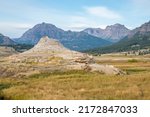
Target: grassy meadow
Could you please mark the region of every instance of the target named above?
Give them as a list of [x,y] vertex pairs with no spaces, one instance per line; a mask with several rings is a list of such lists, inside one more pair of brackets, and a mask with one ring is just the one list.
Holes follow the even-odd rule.
[[127,72],[127,75],[107,75],[95,72],[91,73],[92,72],[80,71],[75,71],[61,72],[57,71],[53,73],[48,72],[44,72],[33,74],[22,78],[0,77],[0,99],[11,99],[16,100],[20,99],[23,100],[32,99],[30,100],[39,99],[65,100],[67,99],[72,100],[70,99],[80,100],[78,99],[97,100],[116,100],[121,99],[125,100],[132,99],[150,99],[150,56],[117,56],[105,55],[107,56],[96,57],[97,63],[102,64],[108,64],[113,65]]

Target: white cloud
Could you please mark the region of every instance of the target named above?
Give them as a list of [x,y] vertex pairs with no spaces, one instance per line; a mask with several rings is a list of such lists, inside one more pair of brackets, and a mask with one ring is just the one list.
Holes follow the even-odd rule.
[[82,15],[78,15],[74,16],[70,16],[69,19],[70,19],[67,26],[63,27],[68,30],[69,29],[70,30],[77,31],[81,31],[87,28],[93,27],[94,28],[99,28],[99,27],[104,29],[107,25],[106,23],[102,23],[102,21],[98,19],[99,20],[95,20],[88,16],[84,15],[80,16]]
[[123,18],[117,13],[108,9],[109,8],[103,7],[84,7],[83,11],[80,12],[73,16],[68,16],[69,20],[66,26],[65,25],[65,29],[67,29],[76,31],[80,31],[86,28],[91,28],[89,27],[98,28],[104,28],[102,29],[106,28],[107,25],[111,24],[116,23],[121,19]]
[[83,16],[77,15],[73,15],[75,16],[68,16],[69,21],[66,23],[68,24],[63,27],[67,30],[81,31],[80,30],[87,28],[89,22],[87,18]]
[[111,10],[106,7],[102,6],[98,6],[96,7],[85,7],[86,12],[92,15],[103,18],[112,19],[121,19],[121,15],[120,15],[116,12]]
[[13,22],[12,27],[17,29],[24,30],[31,28],[33,25],[32,24],[28,24],[18,23],[14,24]]
[[69,20],[70,19],[66,28],[67,29],[76,31],[80,31],[88,27],[89,27],[89,25],[93,22],[89,20],[91,19],[88,19],[88,17],[81,15],[83,16],[79,15],[75,15],[73,16],[69,16]]

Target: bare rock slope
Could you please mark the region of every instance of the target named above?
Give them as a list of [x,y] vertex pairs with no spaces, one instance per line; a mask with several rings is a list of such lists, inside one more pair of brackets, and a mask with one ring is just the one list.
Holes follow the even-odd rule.
[[124,25],[119,24],[116,24],[108,26],[104,29],[98,28],[89,28],[84,30],[84,32],[88,33],[89,34],[100,38],[114,42],[116,42],[122,39],[129,34],[130,30],[125,27]]
[[16,55],[10,57],[11,60],[16,63],[30,63],[34,65],[42,66],[43,67],[39,67],[43,70],[45,69],[50,70],[50,68],[57,70],[81,70],[92,71],[96,71],[108,74],[122,74],[123,72],[117,68],[114,67],[109,65],[100,65],[95,63],[95,61],[92,56],[82,53],[70,50],[66,48],[60,43],[56,40],[54,39],[50,39],[46,36],[42,38],[41,39],[36,46],[31,49],[23,53]]

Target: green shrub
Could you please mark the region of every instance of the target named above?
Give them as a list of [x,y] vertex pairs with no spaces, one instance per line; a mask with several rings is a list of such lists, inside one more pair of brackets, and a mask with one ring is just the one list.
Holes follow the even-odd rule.
[[135,63],[139,61],[136,59],[131,59],[129,60],[128,61],[128,62],[133,63]]

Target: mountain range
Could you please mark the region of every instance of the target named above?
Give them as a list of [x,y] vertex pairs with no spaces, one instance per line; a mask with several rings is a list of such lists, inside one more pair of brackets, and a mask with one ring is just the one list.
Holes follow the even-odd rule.
[[14,39],[17,43],[26,44],[30,44],[34,45],[37,44],[41,37],[42,38],[44,36],[48,36],[50,38],[58,39],[64,46],[68,48],[73,50],[77,50],[80,51],[94,48],[108,45],[112,44],[112,43],[106,40],[90,35],[82,31],[81,32],[65,31],[59,28],[58,28],[54,25],[46,23],[41,23],[36,25],[32,28],[25,32],[20,38],[16,39]]
[[112,42],[116,42],[120,40],[129,34],[130,30],[123,25],[119,24],[116,24],[108,26],[104,29],[98,28],[88,28],[83,31],[91,35],[104,39]]
[[150,48],[150,21],[144,24],[139,27],[135,28],[134,30],[130,31],[128,35],[118,42],[110,46],[100,48],[92,49],[94,50],[89,50],[89,52],[94,53],[105,53],[120,52],[126,51],[137,50]]
[[[46,23],[37,24],[32,28],[27,31],[19,38],[18,38],[11,40],[10,38],[0,34],[0,45],[14,45],[11,47],[15,47],[19,48],[23,46],[25,46],[26,47],[22,49],[27,49],[29,44],[29,50],[33,45],[37,44],[41,37],[46,36],[56,39],[60,42],[66,47],[72,50],[82,51],[86,50],[90,50],[87,52],[102,53],[119,52],[131,50],[135,50],[145,48],[149,48],[150,42],[150,22],[148,22],[132,30],[127,29],[124,25],[118,24],[107,26],[106,29],[94,28],[89,28],[84,30],[80,32],[69,31],[65,31],[62,29],[58,28],[54,25]],[[113,42],[114,44],[111,43]],[[24,45],[19,45],[22,44]]]

